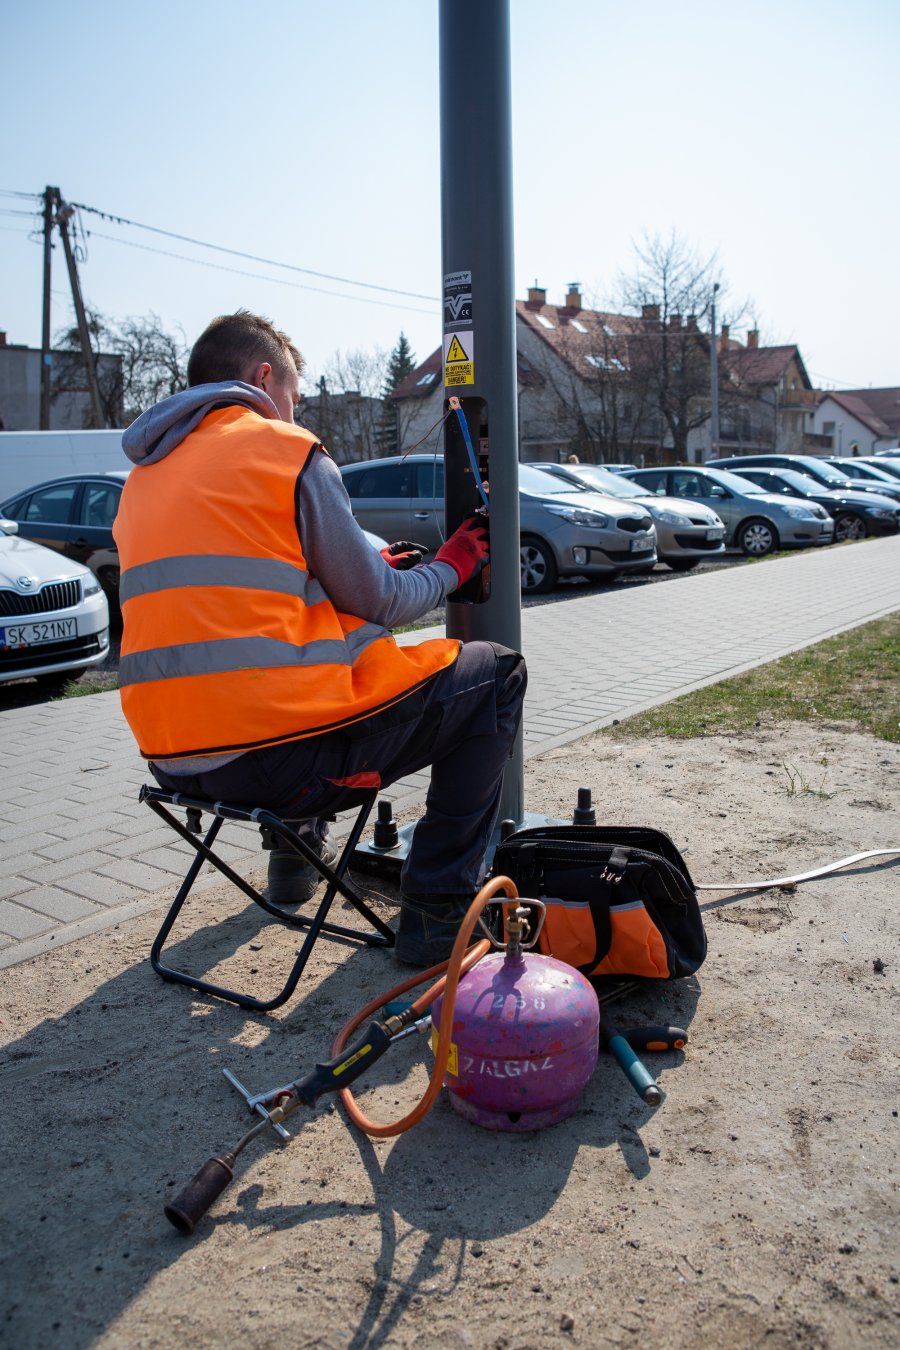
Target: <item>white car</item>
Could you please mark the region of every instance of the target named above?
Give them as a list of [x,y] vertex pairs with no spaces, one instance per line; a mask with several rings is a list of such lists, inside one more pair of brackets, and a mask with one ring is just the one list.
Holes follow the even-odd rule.
[[107,600],[94,574],[86,567],[29,540],[17,537],[17,523],[0,517],[0,683],[32,676],[45,685],[59,684],[106,659],[109,648],[109,616]]

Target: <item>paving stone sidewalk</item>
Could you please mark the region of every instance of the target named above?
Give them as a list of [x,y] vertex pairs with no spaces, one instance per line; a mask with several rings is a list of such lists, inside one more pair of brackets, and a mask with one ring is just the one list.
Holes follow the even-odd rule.
[[[900,536],[687,577],[637,590],[597,593],[523,611],[523,646],[530,674],[524,733],[526,758],[575,740],[610,722],[753,667],[900,608]],[[0,794],[0,969],[87,934],[118,924],[172,896],[191,852],[136,799],[147,774],[120,710],[118,694],[112,693],[0,711],[4,774]],[[239,872],[261,864],[257,831],[249,826],[218,849]],[[429,778],[425,772],[403,780],[386,792],[401,810],[422,802]],[[410,643],[443,632],[436,628],[403,636]]]

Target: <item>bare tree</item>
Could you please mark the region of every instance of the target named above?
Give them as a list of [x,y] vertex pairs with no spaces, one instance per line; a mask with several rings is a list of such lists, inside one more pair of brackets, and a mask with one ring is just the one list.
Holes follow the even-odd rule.
[[[674,232],[667,237],[650,236],[637,246],[635,268],[618,279],[619,306],[639,320],[628,340],[628,367],[631,386],[643,406],[659,416],[663,436],[677,461],[686,459],[689,434],[708,421],[710,415],[709,328],[714,284],[719,286],[718,298],[723,318],[729,325],[739,322],[743,311],[728,313],[722,304],[727,290],[715,255],[705,258]],[[720,406],[741,400],[739,391],[726,388],[720,392]]]
[[[107,426],[127,425],[142,411],[164,397],[185,388],[188,350],[183,334],[179,337],[167,331],[156,314],[115,321],[90,308],[87,313],[89,335],[95,355],[102,353],[117,359],[97,361],[97,377],[102,407]],[[84,387],[84,370],[79,329],[76,323],[56,335],[53,389],[54,400]]]
[[158,316],[152,313],[144,318],[127,318],[118,325],[118,348],[123,358],[123,402],[126,420],[130,421],[142,411],[165,397],[187,388],[187,362],[189,351],[183,332],[176,335],[165,330]]
[[382,394],[390,357],[383,349],[355,349],[344,352],[338,350],[330,359],[320,377],[314,381],[298,413],[299,420],[319,436],[340,464],[379,456],[383,433],[384,404]]

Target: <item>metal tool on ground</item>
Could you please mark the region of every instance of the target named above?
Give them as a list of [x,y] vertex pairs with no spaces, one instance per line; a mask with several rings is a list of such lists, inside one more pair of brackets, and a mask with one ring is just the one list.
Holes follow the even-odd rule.
[[687,1032],[681,1028],[659,1025],[641,1027],[620,1031],[605,1015],[599,1031],[603,1048],[614,1057],[639,1096],[649,1105],[658,1106],[663,1097],[658,1084],[639,1057],[636,1051],[666,1051],[683,1049],[688,1039]]

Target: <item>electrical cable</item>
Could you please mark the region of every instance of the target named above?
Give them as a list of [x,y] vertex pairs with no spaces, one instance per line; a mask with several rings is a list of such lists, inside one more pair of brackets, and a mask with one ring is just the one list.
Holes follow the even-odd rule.
[[200,247],[271,266],[341,283],[403,296],[431,301],[434,305],[440,303],[437,297],[361,281],[302,267],[252,254],[132,220],[79,203],[69,203],[81,210],[118,224],[140,229]]
[[442,427],[450,415],[450,411],[442,414],[423,435],[420,439],[404,450],[401,454],[400,458],[401,462],[410,454],[414,451],[438,428]]
[[458,398],[452,398],[451,403],[451,410],[456,411],[466,447],[475,482],[486,511],[490,512],[490,501],[482,483],[476,456],[474,450],[467,421]]
[[695,890],[761,890],[787,887],[830,874],[854,863],[878,856],[892,856],[900,854],[900,847],[870,850],[849,856],[840,860],[800,874],[768,880],[758,880],[743,882],[709,883],[695,885]]
[[348,300],[353,302],[392,308],[417,313],[428,314],[430,311],[415,307],[384,300],[379,300],[347,294],[288,280],[284,278],[271,277],[222,264],[191,257],[169,250],[162,249],[109,235],[93,229],[85,232],[90,236],[160,256],[168,257],[210,269],[252,278],[279,285]]

